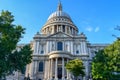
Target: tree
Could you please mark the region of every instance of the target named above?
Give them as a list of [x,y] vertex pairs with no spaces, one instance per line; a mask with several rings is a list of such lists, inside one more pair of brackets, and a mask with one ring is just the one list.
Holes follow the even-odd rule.
[[108,74],[109,74],[106,68],[106,59],[104,54],[104,50],[99,50],[101,51],[96,52],[96,55],[93,60],[92,65],[92,73],[93,79],[99,80],[97,79],[101,80],[105,80],[106,78],[107,76],[108,78]]
[[0,78],[5,75],[6,75],[11,72],[14,71],[18,70],[20,71],[24,68],[26,64],[30,63],[31,61],[32,55],[31,57],[32,52],[30,48],[30,45],[27,45],[23,47],[22,46],[20,51],[19,51],[16,49],[17,45],[17,43],[21,40],[19,39],[23,37],[22,36],[25,32],[24,33],[25,29],[26,28],[21,28],[23,27],[19,25],[15,25],[13,24],[14,18],[14,16],[10,13],[12,12],[6,11],[2,11],[0,17]]
[[[110,75],[112,79],[114,79],[119,78],[119,79],[120,80],[120,43],[120,39],[119,39],[112,44],[106,48],[105,49],[105,55],[107,55],[106,59],[107,59],[108,70],[110,71],[111,75]],[[117,74],[116,75],[116,73],[117,73]],[[118,79],[117,79],[117,80],[118,80]]]
[[96,55],[93,60],[92,65],[92,73],[93,79],[99,80],[97,79],[106,80],[119,80],[120,78],[120,40],[118,40],[116,41],[112,44],[107,47],[103,50],[101,50],[96,53]]
[[70,60],[67,64],[66,62],[65,68],[73,74],[76,78],[76,80],[78,76],[82,76],[83,77],[85,75],[84,70],[86,68],[84,68],[82,60],[78,59],[73,59],[75,60]]

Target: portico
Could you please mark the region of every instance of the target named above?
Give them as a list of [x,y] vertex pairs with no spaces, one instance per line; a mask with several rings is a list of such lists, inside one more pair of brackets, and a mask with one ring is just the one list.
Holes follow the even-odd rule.
[[62,80],[66,79],[70,79],[70,74],[65,68],[65,63],[66,63],[71,59],[70,55],[71,57],[70,53],[61,51],[54,51],[50,53],[49,56],[49,61],[48,59],[49,64],[48,71],[45,71],[49,73],[49,75],[47,75],[48,80],[51,79],[56,79],[54,80],[62,79]]

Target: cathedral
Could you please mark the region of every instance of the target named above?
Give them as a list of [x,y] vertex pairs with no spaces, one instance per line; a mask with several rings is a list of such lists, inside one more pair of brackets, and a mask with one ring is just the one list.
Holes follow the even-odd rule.
[[43,26],[40,32],[38,32],[34,35],[33,40],[31,43],[32,48],[33,52],[32,57],[32,62],[26,66],[26,68],[25,77],[29,77],[30,79],[31,80],[74,80],[74,76],[70,72],[65,69],[65,63],[67,63],[69,61],[77,58],[82,60],[85,67],[84,72],[85,72],[85,76],[83,78],[80,76],[79,75],[79,80],[87,80],[91,78],[91,61],[95,54],[95,51],[102,49],[108,45],[106,44],[93,44],[88,42],[85,34],[81,32],[82,33],[78,34],[79,31],[78,28],[73,22],[70,16],[65,12],[63,10],[61,2],[59,2],[57,8],[57,10],[51,14],[48,18],[46,23]]

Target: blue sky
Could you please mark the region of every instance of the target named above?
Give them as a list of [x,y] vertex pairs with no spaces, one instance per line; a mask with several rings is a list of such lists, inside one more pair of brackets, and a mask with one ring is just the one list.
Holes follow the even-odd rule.
[[[79,33],[82,32],[86,33],[87,39],[90,43],[112,43],[116,38],[111,35],[114,34],[118,36],[120,36],[120,31],[114,30],[114,28],[118,25],[120,25],[120,0],[61,0],[61,2],[63,6],[63,11],[69,14],[71,17],[73,21],[78,28],[79,29]],[[26,28],[26,33],[19,43],[29,43],[31,40],[32,42],[33,37],[36,33],[36,32],[40,31],[42,27],[45,23],[47,20],[47,19],[52,12],[56,11],[58,3],[58,0],[0,0],[0,11],[3,10],[9,10],[15,17],[15,19],[14,24],[18,25],[19,24]]]

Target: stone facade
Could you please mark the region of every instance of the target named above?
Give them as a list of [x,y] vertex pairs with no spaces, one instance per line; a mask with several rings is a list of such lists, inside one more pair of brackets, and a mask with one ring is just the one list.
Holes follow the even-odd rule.
[[[33,52],[34,51],[32,56],[33,56],[32,62],[26,66],[26,72],[25,76],[28,77],[30,77],[31,80],[53,80],[51,79],[58,80],[74,80],[74,76],[64,68],[65,64],[66,63],[70,60],[77,58],[81,59],[83,61],[85,68],[85,74],[86,74],[83,80],[86,80],[91,77],[91,61],[95,54],[95,51],[102,49],[108,45],[106,44],[92,44],[87,41],[87,38],[84,33],[82,33],[78,34],[78,29],[73,22],[69,15],[62,10],[62,6],[60,2],[56,11],[50,15],[46,23],[42,28],[40,32],[37,32],[34,37],[32,42],[31,43]],[[80,80],[82,80],[81,76],[80,75]]]

